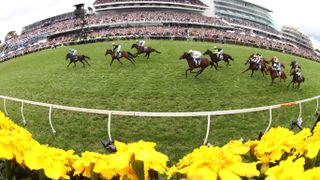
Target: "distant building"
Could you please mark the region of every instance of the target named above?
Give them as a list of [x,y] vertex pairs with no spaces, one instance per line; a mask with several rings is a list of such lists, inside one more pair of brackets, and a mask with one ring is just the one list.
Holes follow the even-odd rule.
[[296,28],[289,26],[283,26],[281,30],[282,38],[286,41],[294,44],[298,46],[302,46],[303,47],[311,50],[313,49],[312,44],[310,38],[302,33]]

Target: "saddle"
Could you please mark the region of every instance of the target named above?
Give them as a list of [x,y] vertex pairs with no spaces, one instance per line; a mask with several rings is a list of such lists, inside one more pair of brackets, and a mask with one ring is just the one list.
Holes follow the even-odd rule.
[[121,58],[122,56],[122,52],[117,52],[119,53],[115,52],[117,53],[115,54],[117,58]]

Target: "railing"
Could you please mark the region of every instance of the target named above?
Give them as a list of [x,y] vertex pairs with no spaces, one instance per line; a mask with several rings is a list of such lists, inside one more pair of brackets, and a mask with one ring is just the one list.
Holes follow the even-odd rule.
[[111,115],[124,116],[131,116],[154,117],[198,117],[204,116],[208,118],[206,135],[204,140],[204,144],[207,144],[208,136],[209,136],[211,120],[211,116],[236,114],[257,112],[262,111],[269,111],[269,122],[268,126],[264,132],[265,133],[270,129],[272,122],[272,110],[284,107],[299,105],[300,110],[298,119],[301,118],[302,110],[302,103],[308,102],[316,99],[316,108],[315,113],[318,112],[320,96],[317,96],[301,100],[280,104],[260,107],[240,109],[230,110],[213,111],[193,112],[147,112],[125,111],[105,110],[101,109],[97,109],[83,108],[67,106],[46,103],[20,99],[11,97],[4,96],[0,96],[3,100],[3,106],[5,114],[9,115],[7,110],[6,105],[7,100],[9,100],[22,103],[20,109],[21,114],[23,123],[26,124],[26,121],[24,115],[24,104],[29,104],[37,106],[45,107],[49,108],[48,118],[51,129],[53,134],[57,133],[53,126],[52,119],[52,109],[57,109],[70,111],[108,115],[108,136],[110,141],[112,140],[111,135]]

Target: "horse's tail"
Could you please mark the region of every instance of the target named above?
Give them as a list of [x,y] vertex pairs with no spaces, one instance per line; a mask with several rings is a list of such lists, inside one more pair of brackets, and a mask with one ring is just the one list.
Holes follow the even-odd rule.
[[233,61],[235,60],[231,57],[233,56],[228,55],[228,58],[232,60]]
[[154,50],[156,53],[161,54],[161,52],[156,50],[155,48]]

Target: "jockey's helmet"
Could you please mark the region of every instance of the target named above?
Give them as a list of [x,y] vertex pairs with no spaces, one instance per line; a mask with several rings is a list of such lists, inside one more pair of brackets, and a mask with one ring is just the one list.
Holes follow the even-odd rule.
[[115,42],[112,42],[112,45],[115,45]]
[[212,48],[217,49],[217,46],[215,46]]

